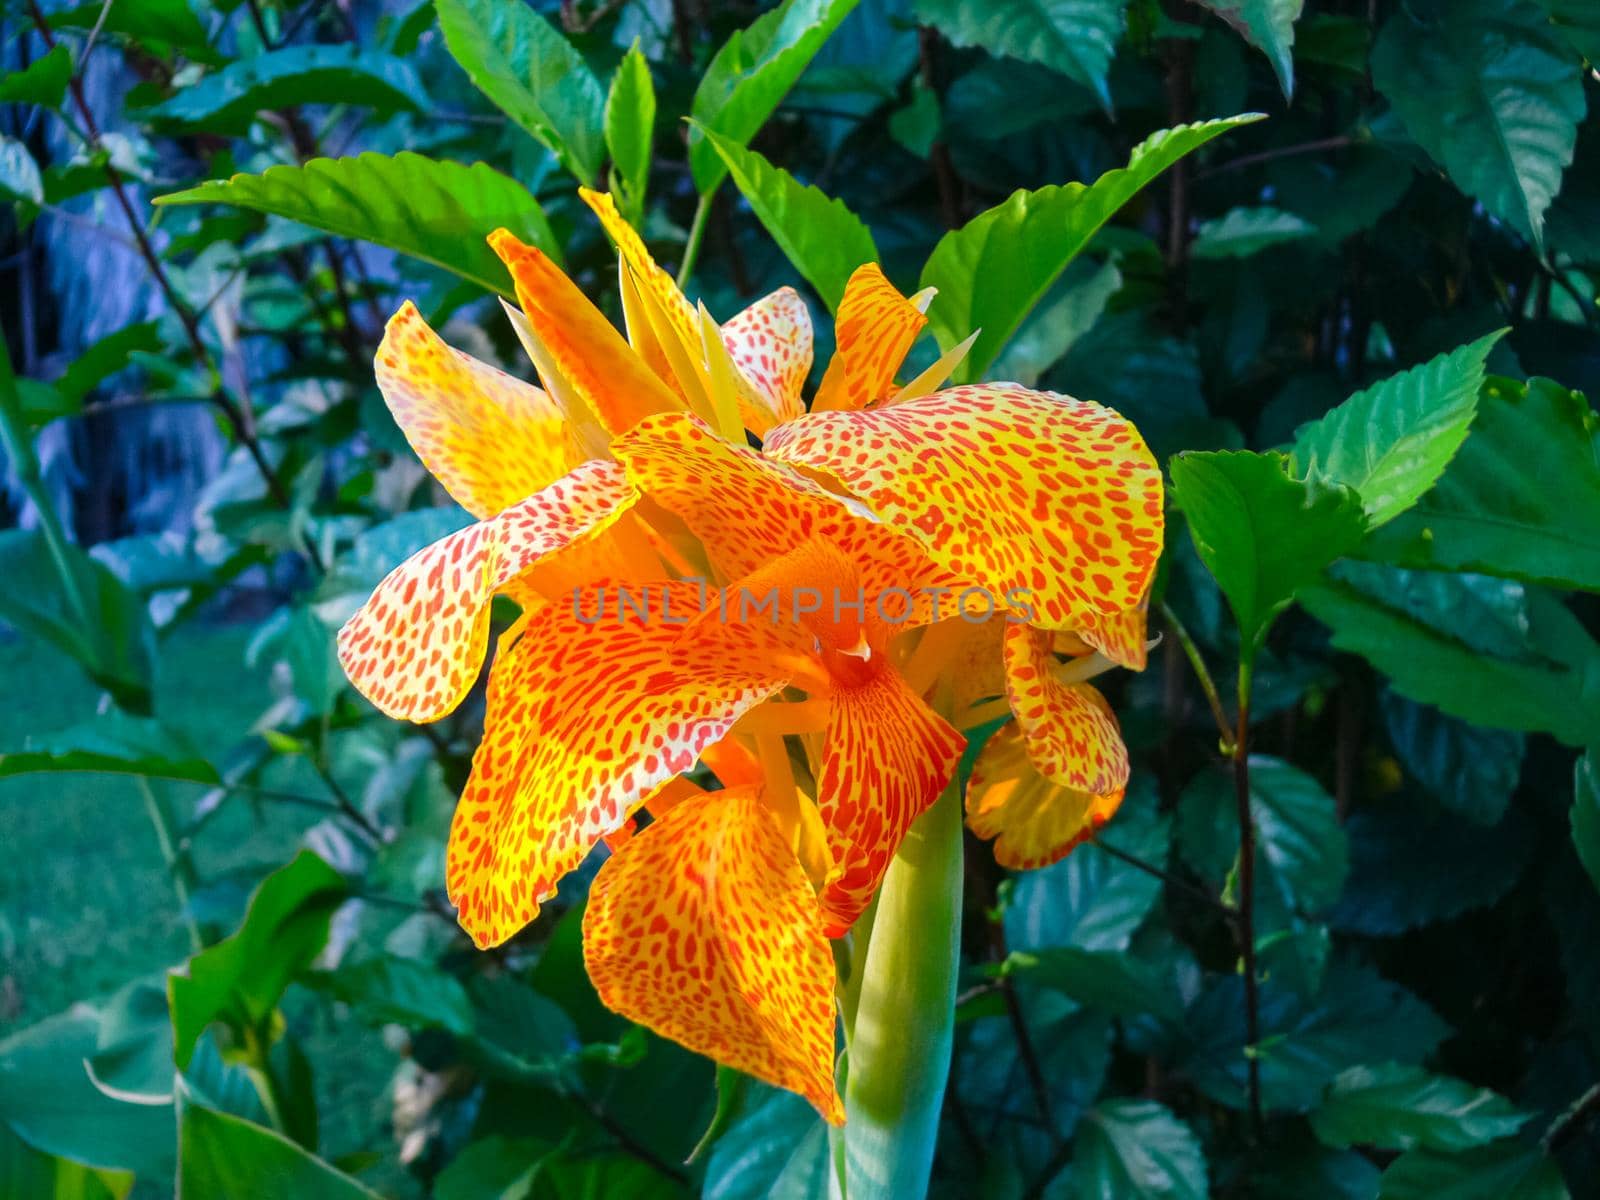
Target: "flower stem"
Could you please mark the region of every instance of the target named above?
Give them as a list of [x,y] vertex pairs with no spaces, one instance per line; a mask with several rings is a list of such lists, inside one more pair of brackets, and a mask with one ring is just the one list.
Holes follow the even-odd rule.
[[1238,688],[1238,720],[1232,756],[1240,839],[1239,860],[1238,936],[1241,950],[1246,1007],[1247,1089],[1252,1137],[1259,1142],[1263,1127],[1260,1070],[1257,1054],[1260,1039],[1254,915],[1254,874],[1256,843],[1249,785],[1248,741],[1252,663],[1247,655],[1240,665]]
[[879,894],[849,1040],[845,1101],[848,1118],[844,1131],[845,1194],[852,1200],[918,1200],[926,1194],[951,1057],[962,897],[961,797],[954,784],[922,815],[904,840]]
[[683,254],[676,277],[679,288],[685,288],[691,276],[703,242],[715,192],[714,190],[701,195],[694,212]]

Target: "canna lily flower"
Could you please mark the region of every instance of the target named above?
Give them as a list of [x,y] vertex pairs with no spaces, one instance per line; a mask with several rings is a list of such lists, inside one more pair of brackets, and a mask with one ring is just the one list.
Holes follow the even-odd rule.
[[[963,347],[901,387],[894,383],[932,294],[906,299],[869,263],[852,277],[838,315],[838,348],[808,412],[801,391],[811,366],[811,319],[796,294],[784,288],[722,325],[688,302],[603,194],[584,193],[620,248],[626,340],[546,257],[502,231],[490,239],[514,277],[520,308],[507,310],[544,387],[523,383],[447,347],[408,304],[392,320],[378,355],[377,380],[396,419],[429,471],[479,520],[402,563],[339,634],[340,658],[353,683],[386,714],[415,721],[437,720],[465,699],[487,651],[492,596],[510,595],[523,614],[501,637],[488,682],[483,736],[450,831],[446,885],[464,928],[482,948],[512,937],[601,841],[613,851],[592,882],[584,923],[585,962],[607,1005],[700,1053],[806,1097],[832,1123],[845,1118],[834,1080],[836,966],[828,940],[845,936],[870,904],[911,824],[947,789],[970,729],[1000,703],[1016,716],[968,797],[971,824],[1017,862],[1056,852],[1064,830],[1107,818],[1127,780],[1127,757],[1108,706],[1085,680],[1110,662],[1142,666],[1142,604],[1162,541],[1160,475],[1133,427],[1101,406],[1003,384],[939,389]],[[707,791],[686,777],[699,764],[721,785]]]

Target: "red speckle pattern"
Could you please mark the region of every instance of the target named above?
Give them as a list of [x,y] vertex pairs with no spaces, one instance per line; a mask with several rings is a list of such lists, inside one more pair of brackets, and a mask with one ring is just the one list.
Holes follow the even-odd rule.
[[1006,629],[1004,647],[1007,693],[1029,755],[1041,774],[1064,787],[1098,796],[1125,788],[1131,767],[1114,713],[1097,689],[1086,683],[1065,684],[1055,677],[1050,632],[1015,623]]
[[864,409],[883,401],[893,389],[894,379],[906,355],[927,321],[925,315],[887,280],[877,263],[866,263],[851,275],[836,316],[836,353],[830,361],[811,408],[815,412]]
[[701,622],[688,637],[684,627],[661,619],[668,610],[674,621],[697,612],[699,589],[692,583],[650,584],[648,616],[617,603],[616,585],[608,585],[603,616],[589,597],[575,616],[570,599],[534,611],[521,638],[497,659],[491,672],[483,736],[453,821],[447,851],[447,888],[463,926],[481,948],[499,944],[533,919],[562,876],[577,866],[599,841],[619,828],[662,784],[691,768],[707,746],[725,737],[739,716],[789,683],[781,668],[782,644],[768,625]]
[[1120,805],[1124,792],[1120,788],[1102,796],[1061,787],[1042,776],[1029,758],[1022,731],[1014,721],[996,732],[980,751],[968,782],[966,797],[967,824],[978,837],[995,842],[993,850],[997,863],[1014,871],[1041,868],[1060,860],[1107,822]]
[[1075,632],[1088,645],[1111,661],[1135,671],[1142,671],[1147,664],[1147,616],[1148,600],[1138,606],[1110,616],[1096,614],[1081,621]]
[[616,463],[588,462],[525,500],[426,547],[391,572],[341,630],[337,638],[339,659],[353,685],[385,714],[419,723],[438,719],[457,707],[475,681],[486,651],[491,599],[537,562],[606,529],[634,503],[638,495]]
[[805,414],[802,392],[813,360],[813,330],[808,308],[793,288],[783,287],[756,302],[720,326],[722,339],[741,378],[741,414],[746,428],[761,436],[774,426]]
[[1161,551],[1163,532],[1162,483],[1155,460],[1130,422],[1100,405],[1004,383],[953,388],[895,405],[863,412],[814,413],[773,430],[764,451],[776,460],[827,472],[887,521],[918,538],[933,559],[955,576],[980,581],[1003,603],[1010,593],[1027,599],[1012,610],[1049,629],[1073,629],[1095,615],[1114,615],[1137,605],[1144,597]]
[[845,1111],[834,1084],[835,1009],[833,956],[820,927],[812,887],[763,802],[747,789],[711,792],[676,805],[603,865],[592,885],[583,924],[585,959],[591,981],[607,1006],[697,1052],[808,1099],[832,1125],[844,1124]]

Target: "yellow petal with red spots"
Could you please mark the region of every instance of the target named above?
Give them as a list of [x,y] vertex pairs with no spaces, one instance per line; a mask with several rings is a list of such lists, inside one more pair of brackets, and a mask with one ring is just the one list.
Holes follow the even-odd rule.
[[927,320],[920,306],[900,293],[883,274],[877,263],[866,263],[851,275],[836,316],[836,352],[829,364],[813,404],[813,411],[861,410],[889,398],[896,373]]
[[1076,632],[1082,641],[1114,663],[1141,672],[1147,664],[1147,602],[1120,613],[1108,616],[1097,614],[1080,622]]
[[967,785],[966,806],[967,824],[979,838],[995,841],[994,856],[999,865],[1018,870],[1042,868],[1056,862],[1096,832],[1115,813],[1123,797],[1122,788],[1101,796],[1060,786],[1041,775],[1030,759],[1021,730],[1013,721],[995,733],[980,751]]
[[737,369],[749,386],[741,411],[746,427],[761,437],[775,425],[795,419],[805,412],[802,394],[813,360],[813,329],[808,308],[793,288],[783,287],[758,301],[721,325],[721,336]]
[[1087,683],[1063,683],[1056,675],[1057,662],[1051,651],[1052,636],[1049,632],[1017,623],[1006,628],[1004,654],[1008,698],[1032,759],[1042,775],[1067,788],[1103,796],[1126,786],[1130,762],[1115,716],[1099,691]]
[[488,517],[529,496],[562,475],[576,462],[560,411],[544,392],[448,346],[426,323],[414,305],[408,300],[389,321],[375,360],[376,380],[393,416],[423,463],[454,499],[477,517]]
[[839,873],[820,893],[828,936],[842,936],[871,902],[902,839],[916,818],[935,801],[953,774],[966,740],[907,687],[900,675],[881,660],[859,664],[854,678],[841,678],[831,696],[818,791],[820,814]]
[[535,611],[523,635],[492,667],[482,740],[453,821],[447,852],[447,886],[461,923],[480,947],[499,944],[531,920],[559,882],[604,837],[617,829],[666,782],[692,767],[705,748],[725,737],[739,716],[787,684],[781,645],[767,626],[708,623],[686,636],[686,625],[699,608],[701,590],[693,583],[656,583],[621,587],[611,584]]
[[688,345],[698,344],[700,338],[698,317],[695,309],[670,275],[655,262],[641,237],[620,213],[611,195],[580,187],[579,194],[594,212],[615,244],[641,292],[661,310],[680,341]]
[[535,564],[597,535],[625,513],[638,496],[617,464],[595,461],[584,464],[525,500],[426,547],[390,573],[337,636],[339,658],[353,685],[384,713],[417,722],[433,721],[455,709],[475,682],[487,645],[491,599]]
[[[525,244],[504,228],[491,234],[488,241],[509,269],[529,328],[547,350],[553,366],[612,435],[625,431],[646,415],[683,408],[682,401],[631,348],[628,343],[574,283],[541,251]],[[552,392],[557,385],[546,381]]]
[[1013,612],[1049,629],[1072,629],[1089,617],[1119,614],[1143,601],[1160,553],[1163,534],[1162,481],[1155,460],[1130,422],[1100,405],[1002,383],[955,388],[867,412],[813,413],[772,431],[763,446],[768,457],[831,474],[878,515],[920,539],[932,557],[955,575],[980,583]]
[[843,1124],[845,1111],[834,1084],[835,1016],[833,955],[820,926],[815,896],[804,873],[754,791],[738,789],[707,793],[674,806],[603,865],[592,884],[583,923],[584,954],[589,976],[604,1003],[624,1016],[718,1062],[807,1098],[831,1124]]

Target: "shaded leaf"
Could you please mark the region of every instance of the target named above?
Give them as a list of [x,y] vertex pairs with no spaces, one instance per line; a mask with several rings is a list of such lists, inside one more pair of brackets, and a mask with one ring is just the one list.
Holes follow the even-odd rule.
[[1301,15],[1304,0],[1198,0],[1237,29],[1243,37],[1266,55],[1272,66],[1285,97],[1292,97],[1294,85],[1293,65],[1294,25]]
[[744,1111],[713,1145],[707,1164],[703,1200],[811,1200],[826,1195],[830,1166],[828,1128],[808,1103],[794,1094],[763,1085],[747,1086]]
[[1600,755],[1592,747],[1578,762],[1575,768],[1574,799],[1570,812],[1571,833],[1579,858],[1597,889],[1600,889]]
[[1318,1138],[1337,1149],[1360,1145],[1390,1150],[1409,1150],[1416,1147],[1444,1151],[1460,1150],[1513,1135],[1529,1118],[1496,1093],[1448,1076],[1435,1075],[1419,1067],[1391,1063],[1379,1066],[1358,1066],[1342,1072],[1332,1083],[1321,1106],[1311,1114],[1311,1124]]
[[434,1200],[521,1200],[530,1195],[542,1160],[551,1152],[552,1146],[531,1138],[516,1138],[494,1135],[471,1142],[456,1155],[434,1181],[432,1193]]
[[1379,700],[1391,742],[1408,772],[1448,809],[1477,824],[1492,825],[1501,819],[1519,778],[1526,739],[1520,734],[1484,728],[1445,715],[1433,706],[1415,704],[1385,689]]
[[379,1024],[396,1023],[416,1029],[439,1028],[461,1036],[471,1035],[474,1027],[473,1007],[459,980],[427,964],[387,954],[340,966],[335,970],[315,974],[308,982],[357,1009],[366,1020]]
[[70,49],[64,44],[59,44],[21,70],[11,72],[0,79],[0,103],[15,103],[39,105],[50,108],[59,107],[64,97],[73,68]]
[[1213,259],[1245,258],[1276,246],[1310,237],[1317,233],[1316,227],[1305,219],[1292,213],[1269,207],[1239,207],[1230,210],[1222,216],[1203,221],[1190,249],[1191,256],[1200,260]]
[[245,1196],[292,1196],[299,1200],[379,1200],[376,1193],[276,1132],[231,1115],[217,1112],[191,1100],[182,1104],[179,1131],[180,1148],[179,1195],[198,1197]]
[[1149,1012],[1166,1020],[1176,1020],[1182,1012],[1175,991],[1156,966],[1120,951],[1088,950],[1075,947],[1055,947],[1029,952],[1011,952],[1002,965],[1002,972],[1057,991],[1085,1005],[1120,1017]]
[[1079,1126],[1073,1149],[1072,1195],[1082,1200],[1202,1200],[1209,1195],[1204,1151],[1191,1129],[1159,1103],[1142,1100],[1108,1100],[1092,1108]]
[[114,711],[92,721],[52,733],[26,739],[22,749],[0,753],[0,778],[16,775],[59,772],[103,772],[215,783],[221,779],[216,769],[183,735],[153,719],[135,717]]
[[1449,1155],[1421,1149],[1406,1153],[1389,1165],[1380,1182],[1377,1200],[1567,1200],[1569,1194],[1558,1168],[1538,1147],[1508,1140]]
[[958,0],[917,0],[913,8],[919,21],[936,28],[957,47],[980,47],[995,55],[1045,64],[1092,88],[1107,109],[1111,102],[1106,76],[1123,30],[1127,0],[1022,0],[1004,5],[971,4]]

